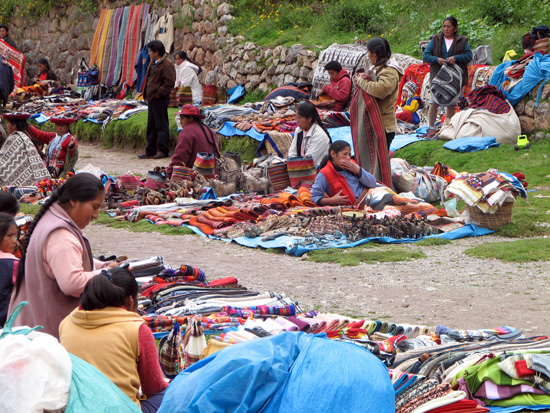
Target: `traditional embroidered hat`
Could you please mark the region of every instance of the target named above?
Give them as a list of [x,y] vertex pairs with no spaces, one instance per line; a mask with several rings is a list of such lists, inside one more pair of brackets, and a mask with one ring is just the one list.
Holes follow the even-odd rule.
[[76,122],[78,120],[75,118],[69,118],[61,117],[55,118],[53,117],[49,119],[49,121],[55,124],[71,124]]
[[410,97],[414,96],[416,93],[417,87],[415,83],[411,81],[409,81],[405,83],[404,88],[405,89],[409,92]]
[[30,118],[31,114],[27,113],[24,113],[15,112],[11,113],[1,114],[2,118],[9,120],[26,120]]
[[193,105],[183,105],[178,115],[190,116],[195,117],[200,119],[204,119],[205,117],[201,112],[199,108]]

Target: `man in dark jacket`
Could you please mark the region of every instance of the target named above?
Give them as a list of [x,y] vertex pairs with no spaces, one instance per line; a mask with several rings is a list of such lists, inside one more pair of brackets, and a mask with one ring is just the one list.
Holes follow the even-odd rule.
[[13,70],[10,64],[0,55],[0,107],[4,107],[8,101],[8,96],[13,92],[14,88],[14,77]]
[[9,45],[14,49],[17,50],[17,48],[16,44],[11,38],[9,35],[9,30],[7,26],[5,25],[0,25],[0,39],[2,40]]
[[147,69],[146,82],[143,95],[148,104],[147,143],[144,154],[138,155],[138,159],[147,159],[151,158],[158,159],[169,157],[169,133],[168,106],[171,92],[175,82],[175,71],[174,64],[167,59],[167,55],[163,43],[157,40],[153,40],[147,45],[151,61]]

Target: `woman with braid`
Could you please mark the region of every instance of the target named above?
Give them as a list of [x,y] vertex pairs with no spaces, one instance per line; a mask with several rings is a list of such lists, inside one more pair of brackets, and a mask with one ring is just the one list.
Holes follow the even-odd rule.
[[296,110],[296,118],[298,126],[294,134],[294,137],[289,150],[288,157],[303,156],[310,156],[315,160],[315,165],[319,165],[326,154],[331,143],[331,140],[328,133],[324,127],[316,108],[311,102],[305,101],[298,104]]
[[9,314],[21,301],[27,301],[28,305],[24,307],[14,325],[44,326],[43,332],[59,337],[58,330],[60,322],[79,305],[79,299],[88,280],[100,273],[102,268],[109,268],[119,266],[114,262],[103,263],[94,259],[89,243],[82,233],[82,229],[98,217],[98,212],[104,201],[105,192],[101,181],[92,174],[80,173],[69,179],[53,193],[44,204],[30,225],[26,244],[24,246],[11,299]]

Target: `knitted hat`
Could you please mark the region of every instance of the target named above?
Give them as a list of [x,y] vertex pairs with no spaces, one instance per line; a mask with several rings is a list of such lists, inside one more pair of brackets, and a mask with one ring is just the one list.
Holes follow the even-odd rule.
[[414,96],[416,93],[417,87],[415,83],[411,81],[407,81],[409,82],[406,82],[403,88],[408,91],[410,97]]
[[183,105],[178,115],[190,116],[195,117],[200,119],[204,119],[205,117],[201,112],[199,108],[193,105]]

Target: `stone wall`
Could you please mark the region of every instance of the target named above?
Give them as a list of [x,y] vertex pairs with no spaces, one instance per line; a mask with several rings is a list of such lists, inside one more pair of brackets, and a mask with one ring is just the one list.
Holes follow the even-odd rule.
[[546,84],[543,88],[542,94],[538,106],[535,107],[536,97],[538,94],[539,86],[535,87],[532,92],[532,97],[525,98],[515,105],[514,108],[519,117],[522,133],[528,136],[532,139],[538,140],[543,139],[550,139],[550,84]]

